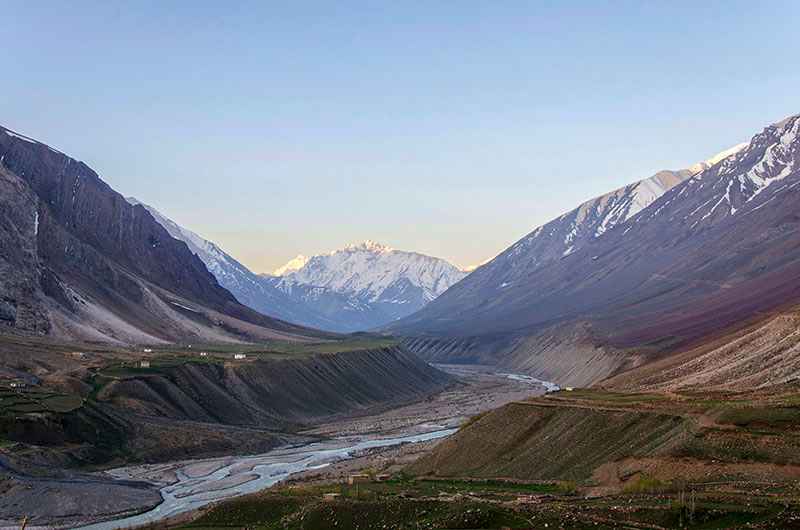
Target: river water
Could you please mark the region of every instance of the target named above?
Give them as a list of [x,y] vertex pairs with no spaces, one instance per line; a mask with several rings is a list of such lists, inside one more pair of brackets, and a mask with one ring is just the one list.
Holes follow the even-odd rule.
[[511,373],[498,373],[497,375],[503,376],[509,379],[524,382],[536,386],[542,386],[546,392],[556,392],[560,390],[560,386],[558,384],[538,379],[527,375]]
[[176,469],[177,482],[162,488],[160,492],[164,501],[150,511],[126,518],[83,526],[82,530],[110,530],[135,527],[154,522],[199,508],[213,502],[255,492],[271,486],[297,472],[325,467],[332,463],[350,458],[355,454],[366,449],[427,441],[442,438],[454,433],[457,429],[443,429],[430,432],[400,437],[364,440],[343,445],[341,441],[320,442],[292,449],[280,449],[259,455],[213,459],[193,462],[189,461]]
[[525,374],[498,372],[492,365],[462,365],[440,364],[433,364],[433,366],[453,375],[460,376],[476,374],[481,374],[499,377],[528,384],[534,387],[540,387],[546,392],[554,392],[559,391],[561,387],[555,383],[543,380]]

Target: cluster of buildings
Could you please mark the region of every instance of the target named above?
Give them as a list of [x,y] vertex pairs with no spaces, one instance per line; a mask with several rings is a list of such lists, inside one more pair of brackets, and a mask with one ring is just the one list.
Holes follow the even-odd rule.
[[[233,353],[233,360],[243,360],[247,358],[247,355],[244,353]],[[140,367],[145,368],[150,368],[150,360],[142,360],[139,364]],[[153,353],[153,350],[150,348],[143,348],[141,352],[148,354]],[[208,352],[202,351],[197,354],[201,357],[205,358],[209,356]],[[77,353],[72,355],[83,357],[85,354],[81,353],[79,354]],[[191,348],[192,346],[188,344],[187,348]]]
[[[151,368],[151,360],[145,359],[146,360],[141,360],[136,364],[140,368]],[[232,357],[233,360],[247,360],[247,354],[243,353],[234,353]],[[205,351],[198,352],[199,357],[204,358],[209,357],[209,353]],[[152,348],[143,348],[142,352],[146,354],[150,354],[154,352]],[[75,354],[73,355],[82,357],[86,354]],[[191,349],[193,347],[188,344],[187,348]]]

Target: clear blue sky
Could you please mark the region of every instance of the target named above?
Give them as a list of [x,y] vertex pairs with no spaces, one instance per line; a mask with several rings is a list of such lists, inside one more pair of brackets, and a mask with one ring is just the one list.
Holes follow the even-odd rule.
[[90,164],[119,192],[139,198],[219,244],[258,272],[273,269],[298,253],[317,253],[365,238],[440,256],[465,266],[492,256],[532,229],[589,198],[663,169],[684,167],[750,137],[768,123],[800,111],[797,31],[800,2],[665,2],[230,2],[26,2],[5,1],[0,24],[3,52],[0,79],[0,124],[40,139]]

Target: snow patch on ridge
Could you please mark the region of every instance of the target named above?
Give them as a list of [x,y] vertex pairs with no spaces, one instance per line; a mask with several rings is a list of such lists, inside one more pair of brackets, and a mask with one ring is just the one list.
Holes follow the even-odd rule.
[[[759,195],[769,186],[775,182],[781,181],[793,172],[795,160],[793,156],[795,148],[795,141],[798,137],[800,126],[800,118],[796,118],[792,121],[783,122],[783,130],[777,142],[767,148],[764,156],[744,177],[756,186],[752,195],[746,200],[749,202]],[[781,168],[779,172],[775,174],[776,168]]]
[[8,135],[15,138],[22,140],[29,143],[35,144],[39,144],[39,142],[28,137],[8,130],[3,131]]
[[721,161],[733,155],[738,153],[748,146],[749,142],[743,142],[720,152],[705,161],[699,162],[693,165],[689,168],[693,173],[698,174],[715,165]]
[[301,254],[299,254],[294,258],[289,261],[284,265],[278,268],[273,271],[272,276],[280,277],[292,272],[302,269],[308,261],[309,258]]

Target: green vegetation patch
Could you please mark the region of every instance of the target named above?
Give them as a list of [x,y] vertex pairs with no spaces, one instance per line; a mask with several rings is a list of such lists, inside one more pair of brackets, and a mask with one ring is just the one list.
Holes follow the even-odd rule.
[[[621,496],[590,499],[543,497],[539,501],[499,503],[481,496],[481,488],[508,488],[510,483],[499,481],[418,481],[400,479],[387,482],[363,484],[359,487],[343,485],[284,487],[221,503],[213,507],[197,520],[180,528],[196,530],[239,528],[270,530],[316,530],[395,529],[399,530],[436,529],[561,528],[567,529],[652,528],[728,529],[767,524],[758,528],[783,528],[789,512],[781,504],[754,498],[718,498],[714,495],[682,490],[667,495],[641,492]],[[427,488],[462,488],[468,484],[474,491],[472,495],[432,496]],[[647,480],[641,480],[644,490],[653,489]],[[325,493],[338,493],[333,498]]]
[[283,495],[294,496],[320,496],[327,493],[337,494],[344,498],[367,500],[386,497],[402,496],[408,498],[436,497],[443,495],[474,494],[484,496],[507,496],[515,497],[520,494],[531,495],[540,494],[563,494],[566,490],[560,482],[520,482],[501,480],[479,479],[451,479],[411,478],[401,474],[389,480],[352,485],[339,484],[309,488],[298,487],[279,490]]
[[570,391],[563,390],[553,395],[558,398],[562,398],[586,400],[598,401],[613,404],[628,405],[639,403],[649,403],[663,401],[670,399],[666,395],[655,393],[631,393],[613,392],[601,390],[587,389],[577,389]]
[[220,360],[208,357],[163,355],[153,359],[148,359],[150,366],[142,367],[140,362],[127,362],[108,366],[102,369],[97,375],[108,379],[121,379],[135,377],[159,375],[167,375],[168,369],[188,364],[220,364]]
[[370,529],[390,528],[400,530],[426,528],[451,529],[490,529],[506,527],[529,527],[529,521],[509,508],[473,502],[461,502],[398,500],[393,500],[388,502],[352,501],[342,501],[318,504],[305,513],[301,525],[289,527],[311,530],[336,528],[347,529]]
[[725,409],[717,418],[718,423],[735,425],[739,427],[752,428],[767,428],[784,429],[794,427],[800,427],[800,407],[731,407]]
[[706,460],[715,460],[723,462],[751,462],[783,464],[800,464],[800,441],[795,436],[773,435],[743,431],[730,431],[710,429],[692,437],[681,447],[676,452],[676,456],[683,456]]
[[[524,483],[520,482],[493,480],[457,480],[421,478],[413,482],[414,491],[423,494],[435,495],[441,493],[460,493],[477,492],[481,494],[492,493],[553,494],[557,494],[566,491],[559,483],[549,482]],[[396,479],[388,483],[408,487],[412,484],[401,479]]]
[[673,489],[669,483],[647,475],[640,475],[624,486],[624,493],[661,493],[669,491]]
[[[355,337],[337,341],[309,342],[298,342],[274,340],[258,344],[193,344],[189,346],[172,345],[152,348],[159,363],[166,355],[177,360],[183,359],[200,360],[210,361],[214,358],[229,360],[236,353],[247,354],[248,358],[275,357],[279,358],[319,354],[327,354],[376,349],[396,346],[400,342],[394,338],[371,337]],[[208,353],[208,357],[200,357],[200,352]]]
[[66,413],[77,409],[83,405],[83,399],[77,395],[61,394],[33,388],[16,391],[0,391],[0,415],[19,413]]
[[234,499],[215,506],[201,517],[185,527],[193,529],[228,528],[255,528],[264,529],[283,528],[281,521],[286,517],[297,512],[301,507],[301,500],[285,496],[270,494],[265,494]]
[[182,528],[196,530],[206,530],[231,528],[309,530],[390,528],[399,530],[424,528],[451,529],[471,529],[513,527],[529,527],[529,520],[511,509],[472,501],[460,501],[454,502],[426,499],[342,497],[327,501],[305,489],[303,494],[286,495],[277,492],[260,494],[219,504],[198,519]]

